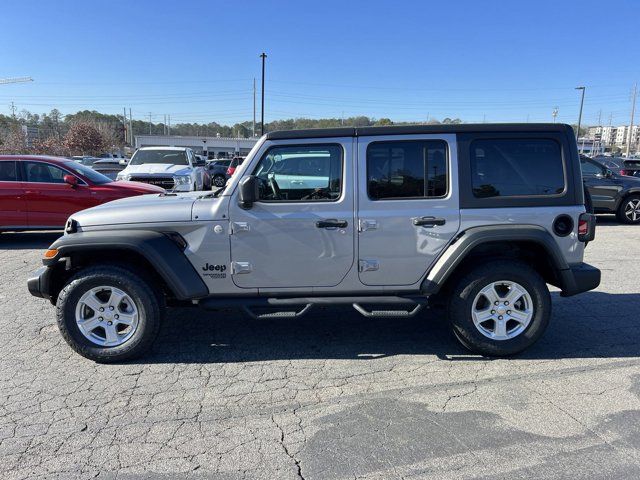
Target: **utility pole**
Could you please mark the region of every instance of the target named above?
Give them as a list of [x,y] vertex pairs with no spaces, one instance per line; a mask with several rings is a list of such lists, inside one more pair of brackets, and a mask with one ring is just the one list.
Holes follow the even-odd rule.
[[261,135],[264,135],[264,131],[265,127],[264,122],[264,99],[265,93],[264,89],[265,81],[265,61],[267,56],[263,51],[260,56],[262,60],[262,74],[261,97]]
[[559,112],[559,108],[557,106],[555,107],[554,108],[552,112],[553,122],[554,123],[556,123],[556,117],[557,117]]
[[168,135],[170,135],[171,122],[170,117],[170,113],[168,116],[168,123],[167,127]]
[[253,123],[252,134],[254,138],[256,134],[255,128],[256,126],[256,81],[254,76],[253,81]]
[[123,107],[123,119],[124,135],[124,139],[126,145],[128,138],[127,118],[126,111],[126,107]]
[[149,112],[149,135],[152,135],[152,114],[153,113]]
[[633,133],[633,125],[634,119],[635,107],[637,92],[637,82],[634,86],[632,96],[632,105],[630,122],[629,131],[627,142],[626,155],[628,158],[630,155],[631,144]]
[[16,107],[13,101],[12,101],[10,105],[10,108],[12,112],[12,117],[15,121],[16,118],[15,111],[16,111]]
[[134,146],[135,146],[135,140],[133,132],[132,121],[132,117],[131,108],[129,108],[129,125],[130,137],[131,145]]
[[586,87],[584,86],[580,86],[575,88],[577,90],[582,90],[580,107],[579,116],[576,134],[576,139],[578,139],[579,138],[581,122],[582,115],[583,109],[584,99]]

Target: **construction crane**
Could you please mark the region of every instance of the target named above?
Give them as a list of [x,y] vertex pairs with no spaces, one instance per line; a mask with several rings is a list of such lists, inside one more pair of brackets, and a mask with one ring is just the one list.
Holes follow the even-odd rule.
[[5,79],[0,78],[0,85],[6,84],[19,83],[31,82],[33,81],[32,77],[16,77],[12,78],[3,78]]

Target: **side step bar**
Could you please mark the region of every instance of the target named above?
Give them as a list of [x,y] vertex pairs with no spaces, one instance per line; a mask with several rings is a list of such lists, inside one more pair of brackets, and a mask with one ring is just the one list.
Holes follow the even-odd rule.
[[[402,318],[413,317],[422,310],[427,303],[427,297],[374,296],[338,296],[334,297],[302,297],[280,298],[254,297],[247,298],[243,297],[209,297],[199,300],[198,305],[205,309],[234,308],[241,308],[250,316],[255,319],[292,318],[299,318],[308,312],[315,305],[327,306],[336,305],[352,305],[355,310],[366,317],[389,317]],[[398,309],[391,309],[369,310],[362,305],[384,305],[401,307]],[[264,313],[255,313],[254,308],[275,309]]]

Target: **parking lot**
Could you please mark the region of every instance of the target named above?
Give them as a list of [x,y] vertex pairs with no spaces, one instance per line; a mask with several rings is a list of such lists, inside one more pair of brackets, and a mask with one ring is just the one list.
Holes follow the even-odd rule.
[[48,477],[79,478],[156,478],[160,477],[297,479],[480,478],[636,478],[640,477],[640,229],[601,217],[596,241],[587,248],[586,261],[602,269],[603,279],[598,290],[567,299],[555,294],[551,326],[541,341],[517,358],[490,360],[468,354],[448,334],[437,310],[412,319],[365,319],[349,308],[318,310],[299,320],[254,321],[233,310],[214,313],[185,309],[172,310],[151,355],[132,363],[100,366],[73,353],[58,334],[52,305],[27,294],[26,277],[39,266],[42,250],[58,236],[54,233],[1,234],[0,241],[0,478],[7,479]]

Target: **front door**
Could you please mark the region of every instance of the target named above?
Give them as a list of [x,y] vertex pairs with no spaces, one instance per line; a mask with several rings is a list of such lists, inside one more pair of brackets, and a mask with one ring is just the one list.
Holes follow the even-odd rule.
[[616,207],[616,203],[619,191],[623,188],[620,181],[614,178],[607,178],[606,171],[603,166],[597,163],[586,160],[581,162],[581,167],[583,178],[591,196],[593,207],[597,209],[614,210]]
[[358,142],[358,215],[359,227],[358,240],[359,274],[361,282],[367,285],[409,286],[419,282],[458,230],[460,224],[458,195],[454,194],[458,184],[455,135],[431,136],[403,137],[402,141],[394,137],[359,137]]
[[24,161],[25,199],[27,206],[28,225],[35,228],[42,227],[63,227],[68,217],[74,213],[89,207],[93,204],[89,187],[80,178],[78,186],[72,186],[64,182],[64,176],[71,173],[52,164],[38,161]]
[[16,161],[10,160],[0,161],[0,230],[4,227],[26,227],[27,223],[26,204],[24,200],[24,189],[23,184],[20,180]]
[[243,175],[255,175],[260,183],[259,200],[246,210],[239,206],[236,191],[230,202],[232,277],[236,285],[243,288],[331,287],[339,284],[349,271],[354,261],[354,247],[353,138],[337,138],[300,141],[266,142],[253,162],[244,169]]

